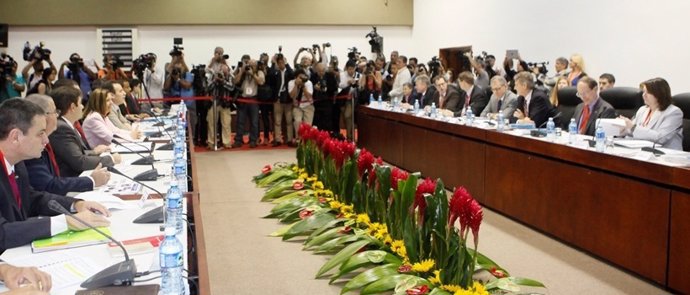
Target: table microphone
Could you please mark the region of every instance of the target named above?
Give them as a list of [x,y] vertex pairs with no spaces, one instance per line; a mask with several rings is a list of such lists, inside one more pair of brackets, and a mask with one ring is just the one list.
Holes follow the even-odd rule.
[[[153,209],[141,215],[134,220],[133,223],[164,223],[164,206],[160,206]],[[107,167],[107,170],[113,173],[120,175],[141,185],[155,192],[160,196],[165,199],[165,195],[153,188],[137,180],[126,175],[113,167]]]
[[643,151],[652,152],[654,156],[658,157],[658,156],[666,154],[664,152],[660,150],[655,148],[655,147],[659,142],[661,140],[667,136],[674,133],[683,128],[682,124],[676,128],[670,132],[668,132],[662,136],[661,136],[654,141],[652,147],[644,147],[640,149]]
[[114,137],[111,141],[111,142],[122,147],[131,152],[136,154],[142,158],[132,162],[133,165],[152,165],[156,161],[155,160],[152,154],[145,156],[138,152],[121,143],[117,140]]
[[[139,155],[143,158],[139,160],[149,159],[152,161],[150,164],[152,168],[146,171],[140,173],[133,177],[133,180],[140,181],[156,181],[160,175],[159,176],[158,171],[153,164],[153,156],[145,157],[141,155]],[[116,174],[124,175],[124,174],[120,172],[113,167],[107,167],[109,171],[113,172],[109,169],[112,168],[117,171]],[[129,178],[131,177],[127,176],[125,177]],[[141,164],[139,165],[143,165],[145,164]]]
[[55,200],[49,200],[47,204],[50,209],[58,213],[67,215],[112,241],[121,248],[125,256],[125,260],[109,267],[95,274],[83,282],[80,287],[88,289],[98,288],[113,285],[119,286],[122,285],[131,285],[136,277],[136,265],[134,260],[130,259],[128,253],[122,243],[90,224],[77,217],[66,209]]

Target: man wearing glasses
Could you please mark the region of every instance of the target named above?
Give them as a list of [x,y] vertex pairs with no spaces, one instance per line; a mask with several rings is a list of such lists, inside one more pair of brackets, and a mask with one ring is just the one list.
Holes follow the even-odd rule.
[[492,92],[493,93],[488,104],[481,113],[481,117],[485,117],[490,119],[494,119],[497,117],[499,110],[502,112],[506,119],[513,115],[517,107],[517,95],[508,89],[507,81],[501,76],[494,76],[491,80],[490,84]]
[[597,81],[587,76],[585,76],[578,81],[577,88],[577,96],[583,101],[576,106],[573,116],[574,117],[578,127],[578,133],[594,136],[596,128],[596,119],[601,118],[616,118],[615,110],[610,104],[599,97],[599,90]]

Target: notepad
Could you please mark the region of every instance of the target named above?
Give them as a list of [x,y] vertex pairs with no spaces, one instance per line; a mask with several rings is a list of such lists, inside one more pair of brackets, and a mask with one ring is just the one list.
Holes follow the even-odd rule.
[[[39,253],[48,251],[81,247],[106,243],[109,239],[92,229],[81,231],[77,231],[69,230],[49,238],[36,240],[31,243],[32,253]],[[105,227],[98,228],[107,235],[112,235],[109,229]]]

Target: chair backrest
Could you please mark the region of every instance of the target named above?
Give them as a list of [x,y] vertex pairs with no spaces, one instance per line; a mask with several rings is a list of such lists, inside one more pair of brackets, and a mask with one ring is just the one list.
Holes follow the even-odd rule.
[[561,118],[560,123],[562,130],[568,130],[568,125],[571,119],[574,115],[574,112],[577,105],[583,101],[577,97],[576,92],[577,92],[576,87],[572,87],[568,86],[558,90],[558,111],[561,112]]
[[642,97],[642,93],[639,88],[629,87],[614,87],[600,92],[600,97],[613,106],[617,113],[626,117],[631,118],[635,115],[637,111],[644,103]]
[[680,93],[682,94],[677,94],[672,97],[673,103],[675,105],[682,110],[683,114],[683,151],[690,151],[690,93]]

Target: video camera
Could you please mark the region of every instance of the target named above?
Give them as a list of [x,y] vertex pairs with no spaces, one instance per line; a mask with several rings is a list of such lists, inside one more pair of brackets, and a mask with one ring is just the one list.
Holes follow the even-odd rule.
[[109,64],[112,68],[114,70],[116,70],[124,66],[124,62],[116,55],[112,55],[112,59],[110,60],[107,59],[107,55],[105,58],[104,56],[104,62]]
[[538,69],[539,74],[541,74],[546,75],[548,72],[547,65],[549,64],[548,60],[547,62],[541,62],[527,63],[528,66],[530,71],[534,72],[534,69]]
[[146,68],[147,68],[151,69],[153,66],[157,58],[155,54],[153,53],[148,53],[146,54],[142,54],[136,59],[132,62],[132,71],[141,79],[143,79],[143,73]]
[[378,34],[377,31],[377,27],[375,26],[374,25],[372,31],[368,33],[365,37],[371,39],[367,42],[370,44],[371,48],[371,52],[376,53],[378,55],[382,54],[383,48],[383,37]]
[[5,77],[12,72],[12,68],[17,64],[16,62],[11,56],[4,53],[0,53],[0,81],[4,81]]
[[353,48],[348,48],[349,51],[347,56],[349,60],[353,60],[356,61],[361,53],[359,52],[358,51],[356,47],[351,47]]
[[30,43],[27,41],[24,46],[23,53],[23,59],[26,61],[30,61],[34,59],[40,61],[50,58],[51,50],[44,47],[44,43],[42,41],[36,46],[32,49]]
[[173,41],[174,43],[173,48],[169,53],[170,56],[180,56],[184,53],[183,52],[184,49],[182,45],[183,43],[183,39],[178,37],[175,37]]
[[427,64],[429,68],[429,71],[430,77],[434,77],[438,75],[440,70],[441,65],[441,61],[437,56],[433,56],[429,62]]
[[84,64],[83,59],[76,54],[72,54],[74,55],[70,56],[69,63],[67,66],[69,70],[73,72],[77,72],[79,69],[83,68]]

